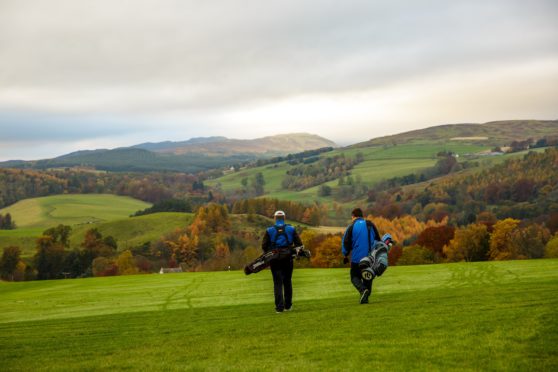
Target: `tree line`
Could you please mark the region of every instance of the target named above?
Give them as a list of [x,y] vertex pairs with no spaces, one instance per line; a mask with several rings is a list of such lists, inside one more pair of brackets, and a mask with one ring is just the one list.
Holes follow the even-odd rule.
[[520,158],[512,159],[478,172],[452,176],[438,179],[422,189],[396,187],[383,190],[372,190],[368,196],[369,204],[367,208],[371,213],[391,218],[407,214],[413,215],[423,220],[449,218],[452,225],[466,225],[476,222],[479,216],[484,212],[492,214],[498,219],[512,218],[543,223],[552,230],[558,228],[558,173],[555,171],[558,165],[558,149],[550,148],[541,153],[531,152]]
[[257,198],[253,199],[241,199],[234,202],[232,206],[232,214],[245,214],[252,215],[256,214],[271,218],[276,210],[288,211],[287,219],[297,221],[314,226],[318,226],[324,222],[327,216],[327,207],[315,204],[311,205],[306,205],[298,202],[267,198]]
[[10,169],[0,168],[0,208],[28,198],[68,193],[106,193],[129,196],[149,202],[155,203],[172,198],[182,198],[193,195],[203,195],[207,191],[202,179],[198,176],[188,174],[167,172],[161,173],[116,173],[96,172],[70,169],[62,170],[51,170],[45,171]]
[[[162,267],[180,267],[185,271],[203,271],[238,270],[261,254],[261,243],[264,231],[271,221],[257,215],[231,215],[225,205],[211,203],[199,208],[191,224],[177,229],[152,242],[148,242],[122,251],[113,237],[103,235],[96,229],[88,229],[78,247],[69,246],[70,227],[62,225],[45,230],[36,243],[36,254],[30,259],[21,259],[21,250],[17,247],[5,247],[0,260],[0,274],[4,280],[35,280],[120,275],[156,272]],[[423,222],[409,215],[389,219],[379,216],[368,216],[376,225],[381,234],[390,232],[397,244],[389,252],[390,265],[428,264],[446,262],[521,259],[549,257],[558,257],[558,231],[552,231],[543,225],[514,219],[496,220],[493,215],[482,214],[478,222],[461,226],[449,225],[447,217],[440,221],[430,220]],[[312,253],[312,260],[296,262],[299,267],[342,267],[341,244],[342,234],[325,234],[307,227],[296,226],[304,244]],[[291,210],[284,208],[290,214]]]
[[350,170],[357,164],[364,160],[362,153],[357,153],[354,158],[347,157],[343,154],[330,157],[316,158],[312,163],[306,164],[298,165],[288,170],[282,182],[282,186],[286,189],[300,191],[348,175]]

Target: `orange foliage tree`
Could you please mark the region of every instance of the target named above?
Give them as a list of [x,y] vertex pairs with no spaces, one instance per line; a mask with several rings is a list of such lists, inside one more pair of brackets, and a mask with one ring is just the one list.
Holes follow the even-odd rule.
[[494,226],[494,229],[491,235],[490,241],[489,258],[492,260],[503,260],[517,258],[518,256],[518,252],[512,252],[512,243],[514,232],[518,227],[520,221],[512,218],[508,218],[497,222]]
[[323,240],[315,249],[315,252],[312,258],[312,265],[316,267],[338,267],[342,264],[341,241],[341,237],[337,235],[330,235]]
[[406,215],[401,217],[397,217],[391,220],[383,217],[375,217],[370,215],[366,218],[373,222],[378,229],[380,234],[389,233],[391,234],[395,242],[402,243],[406,240],[419,235],[424,230],[429,227],[446,226],[448,221],[447,217],[443,218],[439,223],[434,220],[428,220],[426,223],[418,220],[414,216]]
[[444,225],[446,226],[434,226],[428,227],[421,232],[418,237],[416,243],[421,246],[429,249],[437,255],[441,257],[445,257],[443,251],[443,247],[449,244],[449,242],[453,239],[455,232],[455,227]]

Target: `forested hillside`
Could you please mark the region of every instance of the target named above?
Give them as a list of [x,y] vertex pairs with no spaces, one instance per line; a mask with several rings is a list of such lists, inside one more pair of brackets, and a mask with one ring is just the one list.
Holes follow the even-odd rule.
[[201,195],[204,190],[203,182],[196,176],[180,173],[112,173],[71,170],[53,170],[47,171],[4,169],[0,168],[0,208],[7,206],[23,199],[35,197],[68,193],[72,194],[83,193],[107,193],[130,196],[149,202],[158,202],[173,197],[183,197],[187,195]]
[[390,189],[378,194],[370,194],[372,202],[368,208],[376,213],[390,217],[405,214],[411,214],[424,219],[434,218],[439,219],[449,215],[451,221],[461,224],[473,222],[488,213],[499,219],[510,217],[521,219],[535,219],[541,221],[547,220],[558,211],[558,149],[550,148],[541,153],[531,152],[521,158],[509,160],[476,173],[458,174],[415,186]]

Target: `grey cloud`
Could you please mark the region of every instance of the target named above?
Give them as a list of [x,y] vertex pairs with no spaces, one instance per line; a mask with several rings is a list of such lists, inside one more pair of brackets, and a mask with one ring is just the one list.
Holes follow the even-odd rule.
[[[84,1],[68,0],[48,1],[4,0],[0,6],[0,89],[5,95],[32,88],[45,95],[53,88],[69,95],[81,95],[86,103],[84,107],[96,110],[179,109],[226,105],[299,94],[328,93],[375,88],[446,70],[463,69],[482,69],[483,65],[557,56],[558,27],[555,21],[558,10],[556,1],[476,1],[458,2],[436,1],[303,1],[265,2],[252,0],[222,1]],[[107,88],[115,94],[115,100],[108,106],[98,98]],[[0,108],[13,104],[0,101]]]

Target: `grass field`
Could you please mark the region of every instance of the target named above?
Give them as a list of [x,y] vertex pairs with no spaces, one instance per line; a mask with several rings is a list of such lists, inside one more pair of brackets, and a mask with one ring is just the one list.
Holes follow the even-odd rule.
[[[86,230],[96,227],[103,236],[112,235],[117,241],[119,250],[124,250],[128,248],[140,245],[146,242],[158,240],[161,236],[178,228],[188,226],[191,222],[193,218],[193,214],[189,213],[180,213],[166,212],[122,219],[113,221],[98,223],[74,225],[70,237],[70,247],[75,248],[79,247],[84,238]],[[36,240],[43,232],[45,228],[23,228],[25,229],[8,230],[0,231],[0,249],[11,245],[20,247],[23,257],[28,257],[34,255],[36,248]]]
[[[378,146],[362,148],[348,148],[335,150],[321,155],[325,157],[331,157],[342,153],[349,157],[353,157],[359,152],[363,154],[365,160],[356,166],[350,173],[354,176],[360,176],[365,184],[372,185],[384,179],[406,175],[433,166],[436,162],[436,154],[441,151],[450,151],[460,154],[475,153],[488,148],[486,146],[464,143],[460,141],[435,142],[430,141],[418,141],[404,145],[388,146]],[[319,186],[297,192],[283,189],[281,184],[290,166],[287,162],[277,163],[256,168],[244,169],[238,172],[229,174],[214,180],[209,180],[205,183],[211,186],[220,186],[223,191],[231,191],[241,188],[241,179],[246,178],[252,178],[260,171],[263,175],[266,183],[265,187],[266,197],[305,202],[319,201],[324,202],[332,202],[332,197],[322,197],[318,195]],[[339,181],[335,180],[325,183],[330,186],[335,187]]]
[[10,213],[19,228],[48,228],[59,224],[72,225],[86,223],[110,221],[127,217],[137,211],[147,208],[152,205],[129,197],[104,194],[69,194],[27,199],[18,202],[10,206],[0,210],[1,214]]
[[[137,246],[149,241],[155,241],[165,234],[179,228],[188,226],[192,222],[193,214],[188,213],[164,212],[135,217],[102,223],[94,225],[103,236],[111,235],[117,239],[119,250],[124,250],[128,247]],[[82,242],[86,231],[93,227],[90,225],[82,225],[76,227],[72,232],[70,239],[71,246],[78,246]]]
[[[78,239],[82,240],[85,230],[98,226],[103,234],[106,227],[105,222],[127,218],[136,211],[148,208],[150,204],[128,197],[104,194],[73,194],[71,195],[58,195],[38,198],[26,199],[6,208],[0,210],[1,214],[10,213],[17,225],[16,230],[0,230],[0,249],[9,246],[19,246],[22,251],[22,256],[26,257],[34,254],[36,238],[47,228],[61,224],[70,225],[74,230],[72,237],[73,241]],[[121,230],[124,239],[134,241],[134,230],[125,225]],[[158,227],[165,226],[165,221],[159,223],[147,223],[138,225],[146,230],[146,235],[153,233],[153,229],[149,229],[150,226]]]
[[3,370],[271,370],[556,370],[558,363],[556,347],[558,343],[558,260],[532,260],[526,261],[468,263],[391,268],[375,282],[370,305],[358,305],[356,292],[348,281],[348,269],[316,269],[294,270],[294,311],[275,315],[273,304],[271,275],[267,271],[247,277],[239,272],[191,273],[17,283],[0,283],[0,359]]

